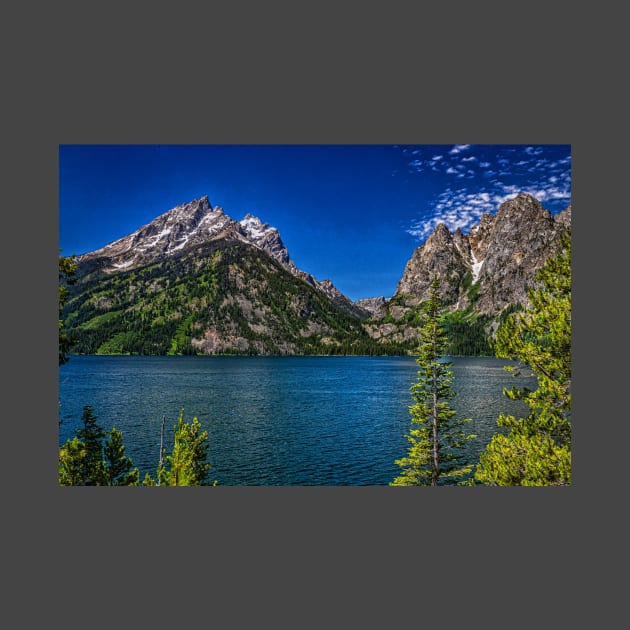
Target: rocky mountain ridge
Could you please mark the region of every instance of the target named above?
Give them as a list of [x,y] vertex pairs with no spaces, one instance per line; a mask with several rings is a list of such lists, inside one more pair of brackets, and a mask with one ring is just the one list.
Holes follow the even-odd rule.
[[465,309],[473,303],[466,289],[478,284],[479,292],[475,300],[475,310],[481,314],[496,315],[509,305],[517,303],[525,306],[527,302],[526,288],[534,282],[534,277],[547,258],[557,250],[558,240],[570,224],[571,205],[554,217],[531,195],[523,193],[500,205],[497,214],[483,214],[479,223],[466,235],[458,228],[453,235],[443,223],[438,224],[425,243],[416,249],[406,266],[393,297],[407,295],[425,299],[432,274],[436,273],[441,280],[443,302],[454,309]]
[[115,273],[121,271],[128,271],[163,260],[168,257],[179,256],[196,247],[213,241],[232,240],[252,245],[266,253],[296,277],[302,279],[350,314],[364,318],[369,316],[369,312],[355,304],[334,287],[329,279],[319,280],[312,275],[299,269],[291,259],[277,229],[249,213],[240,221],[235,221],[218,206],[213,207],[207,195],[175,207],[160,215],[134,232],[92,252],[76,257],[83,276],[97,270],[104,273]]
[[521,194],[501,205],[496,214],[485,214],[467,234],[439,224],[423,244],[416,248],[406,265],[393,296],[363,299],[353,303],[336,289],[330,280],[320,281],[295,266],[277,230],[249,213],[240,221],[233,221],[219,206],[212,207],[207,196],[176,206],[136,231],[96,251],[78,257],[79,280],[66,307],[64,318],[80,339],[79,353],[252,353],[256,354],[351,353],[412,353],[416,347],[421,308],[434,273],[440,278],[443,302],[450,314],[448,323],[453,353],[489,353],[488,340],[508,310],[527,306],[526,293],[546,259],[558,250],[561,237],[571,225],[571,206],[553,217],[532,195]]
[[508,308],[527,307],[527,289],[534,284],[536,274],[548,258],[558,251],[561,237],[571,226],[571,205],[554,217],[531,195],[522,193],[500,205],[496,214],[483,214],[479,222],[465,235],[459,228],[452,234],[444,223],[439,223],[426,241],[415,250],[407,263],[394,295],[372,311],[372,321],[365,323],[374,338],[403,341],[414,336],[415,328],[409,325],[409,315],[427,298],[430,281],[434,273],[439,277],[443,303],[449,311],[465,313],[471,317],[485,317],[491,324],[488,333],[496,327],[498,317]]

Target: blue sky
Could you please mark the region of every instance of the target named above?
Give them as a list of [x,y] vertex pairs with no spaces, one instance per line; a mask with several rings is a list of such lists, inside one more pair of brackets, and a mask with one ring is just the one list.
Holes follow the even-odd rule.
[[414,249],[422,244],[440,221],[452,230],[459,227],[465,232],[478,222],[483,212],[496,213],[500,204],[522,192],[530,193],[554,214],[566,208],[571,198],[571,145],[458,145],[59,145],[59,245],[62,256],[90,252],[132,232],[174,206],[207,195],[213,206],[219,205],[233,220],[240,220],[249,212],[278,229],[295,265],[322,280],[326,278],[351,299],[392,294]]

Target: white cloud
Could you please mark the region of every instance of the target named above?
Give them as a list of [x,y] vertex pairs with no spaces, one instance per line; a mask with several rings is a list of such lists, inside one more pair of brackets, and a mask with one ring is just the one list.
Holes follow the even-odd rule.
[[[439,223],[443,223],[453,232],[458,228],[465,232],[478,223],[484,213],[495,214],[502,203],[512,199],[521,193],[529,193],[554,213],[562,209],[571,202],[571,156],[559,158],[546,153],[544,146],[533,145],[516,149],[498,149],[494,155],[487,151],[479,152],[471,150],[466,156],[460,154],[473,145],[454,145],[448,153],[443,155],[434,155],[422,163],[425,171],[454,175],[450,185],[424,207],[407,231],[422,242],[428,237]],[[477,163],[482,170],[475,172]]]
[[449,153],[452,154],[456,154],[461,152],[467,149],[472,145],[469,144],[463,144],[459,145],[456,145],[451,149]]
[[544,150],[540,147],[535,148],[531,146],[529,146],[524,149],[524,152],[528,154],[533,156],[540,155],[543,151]]
[[491,181],[492,187],[473,190],[466,188],[460,188],[455,190],[448,188],[437,197],[430,210],[430,218],[423,220],[415,220],[407,231],[423,243],[439,223],[444,223],[452,233],[459,228],[466,234],[470,228],[479,223],[484,213],[495,214],[501,204],[512,199],[521,193],[525,192],[530,194],[542,203],[553,201],[569,204],[571,199],[570,184],[570,176],[560,178],[553,177],[532,186],[501,183],[500,179]]

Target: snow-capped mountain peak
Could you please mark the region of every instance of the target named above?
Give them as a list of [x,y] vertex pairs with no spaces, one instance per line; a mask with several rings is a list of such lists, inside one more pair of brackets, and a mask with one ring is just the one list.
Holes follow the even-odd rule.
[[309,274],[297,268],[291,259],[277,229],[249,213],[240,221],[234,221],[218,206],[212,207],[208,197],[204,197],[181,204],[162,214],[130,234],[109,244],[98,250],[76,257],[79,264],[93,262],[101,271],[114,273],[129,271],[137,267],[157,262],[171,256],[177,256],[192,248],[218,239],[238,240],[262,250],[295,276],[300,278],[351,310],[356,307],[328,281],[321,282]]
[[263,223],[259,218],[249,213],[239,222],[239,224],[243,233],[251,243],[268,253],[273,258],[287,268],[290,264],[289,254],[276,228],[270,227],[268,223]]

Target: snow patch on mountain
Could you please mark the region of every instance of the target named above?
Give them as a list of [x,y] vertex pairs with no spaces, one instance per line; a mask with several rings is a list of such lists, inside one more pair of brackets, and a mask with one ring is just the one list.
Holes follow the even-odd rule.
[[476,257],[474,253],[471,248],[471,256],[473,264],[472,267],[472,282],[473,284],[478,281],[480,272],[483,265],[483,260],[479,261]]
[[253,239],[258,240],[264,238],[270,231],[276,231],[275,228],[270,228],[268,223],[263,224],[259,218],[248,213],[240,222],[240,224],[248,236]]

